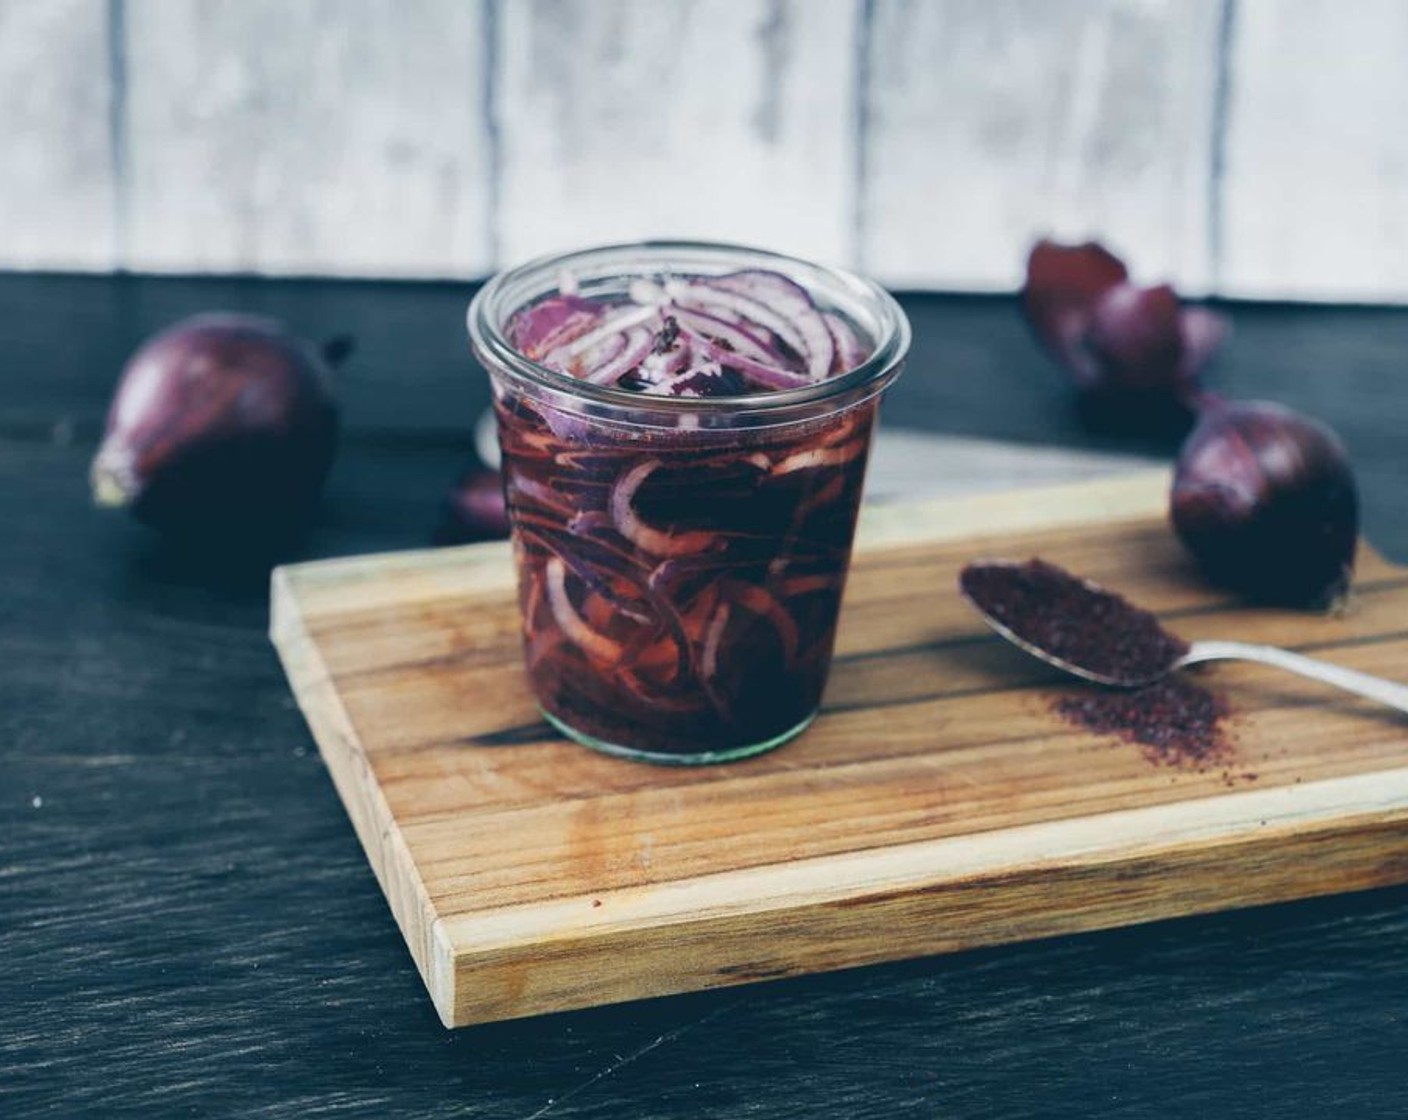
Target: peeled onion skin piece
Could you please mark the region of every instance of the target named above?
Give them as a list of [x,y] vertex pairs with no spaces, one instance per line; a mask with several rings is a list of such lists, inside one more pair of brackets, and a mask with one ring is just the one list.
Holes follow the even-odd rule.
[[1124,263],[1097,243],[1068,246],[1044,240],[1037,243],[1029,255],[1022,299],[1027,320],[1038,340],[1067,372],[1080,392],[1079,408],[1088,425],[1099,430],[1172,434],[1185,433],[1204,396],[1200,374],[1228,332],[1226,318],[1206,308],[1184,305],[1170,285],[1141,287],[1130,281]]
[[1260,603],[1328,609],[1340,605],[1348,594],[1358,538],[1359,508],[1356,483],[1343,445],[1329,427],[1280,405],[1267,402],[1212,403],[1179,454],[1171,496],[1171,518],[1176,532],[1211,581]]
[[1155,392],[1172,390],[1181,397],[1184,389],[1179,384],[1183,348],[1178,297],[1168,285],[1142,289],[1122,283],[1107,291],[1092,307],[1086,334],[1087,357],[1094,367],[1089,373],[1091,387],[1101,387],[1124,392]]
[[1027,317],[1039,339],[1055,356],[1068,363],[1080,344],[1094,303],[1111,288],[1127,280],[1125,264],[1094,241],[1069,247],[1044,239],[1033,247],[1028,257],[1026,279],[1022,295]]
[[126,364],[109,412],[105,436],[90,470],[96,504],[130,509],[138,518],[163,532],[204,543],[233,542],[251,545],[286,538],[304,525],[331,465],[337,443],[338,415],[327,366],[318,355],[272,320],[240,314],[206,314],[184,320],[146,342]]
[[539,359],[557,347],[569,344],[594,329],[603,316],[603,308],[575,295],[562,294],[544,300],[520,312],[515,318],[511,334],[514,345],[530,358]]

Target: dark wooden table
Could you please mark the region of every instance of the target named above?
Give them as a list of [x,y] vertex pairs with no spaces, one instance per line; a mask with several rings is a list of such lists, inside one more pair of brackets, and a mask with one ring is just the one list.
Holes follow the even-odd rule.
[[[0,276],[0,1117],[146,1116],[803,1117],[1135,1116],[1394,1116],[1408,1112],[1408,888],[1381,891],[449,1032],[440,1027],[266,640],[265,572],[196,565],[169,552],[135,524],[90,509],[84,473],[121,362],[146,334],[184,314],[217,307],[271,312],[313,338],[351,330],[360,345],[342,383],[349,430],[318,525],[299,555],[321,556],[426,545],[444,488],[470,453],[469,427],[487,395],[463,341],[464,285]],[[1408,560],[1408,310],[1235,305],[1236,332],[1212,376],[1229,394],[1276,397],[1331,421],[1350,444],[1364,491],[1367,532],[1389,556]],[[1094,434],[1074,411],[1061,378],[1034,349],[1009,299],[917,296],[905,300],[916,327],[915,359],[889,404],[908,426],[1021,441],[1167,453],[1169,439]]]

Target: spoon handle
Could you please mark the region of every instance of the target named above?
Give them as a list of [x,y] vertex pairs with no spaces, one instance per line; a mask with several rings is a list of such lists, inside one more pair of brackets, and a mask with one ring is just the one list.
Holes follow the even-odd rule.
[[1209,660],[1236,659],[1250,660],[1274,666],[1339,687],[1356,694],[1381,702],[1402,712],[1408,712],[1408,686],[1275,647],[1241,642],[1212,640],[1194,642],[1179,664],[1186,665]]

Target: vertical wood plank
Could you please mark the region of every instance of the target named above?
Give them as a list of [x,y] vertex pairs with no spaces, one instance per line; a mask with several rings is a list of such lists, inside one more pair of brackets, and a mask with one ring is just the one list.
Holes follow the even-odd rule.
[[499,229],[504,258],[509,262],[550,250],[653,235],[734,239],[836,262],[848,256],[854,191],[857,0],[654,0],[649,4],[614,0],[514,0],[501,7],[499,103],[503,177]]
[[1219,286],[1227,294],[1375,300],[1408,298],[1408,66],[1408,5],[1399,0],[1358,0],[1350,4],[1319,0],[1238,0],[1233,30],[1223,200],[1224,247]]
[[1027,247],[1041,233],[1099,237],[1128,257],[1139,277],[1173,279],[1189,291],[1205,290],[1209,279],[1208,222],[1220,0],[875,0],[870,36],[866,114],[869,122],[862,207],[862,266],[885,280],[902,285],[1000,289],[1019,284]]
[[483,5],[477,0],[189,0],[128,0],[130,266],[138,269],[394,275],[458,275],[485,272],[492,263],[487,209],[490,178],[484,91]]
[[111,83],[106,0],[0,0],[0,268],[107,269],[114,263],[114,184],[110,121]]

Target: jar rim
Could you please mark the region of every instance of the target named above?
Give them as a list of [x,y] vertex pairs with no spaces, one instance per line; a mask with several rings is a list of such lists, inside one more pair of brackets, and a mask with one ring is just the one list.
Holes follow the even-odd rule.
[[[719,241],[681,240],[644,240],[609,244],[541,256],[494,274],[474,296],[467,310],[468,332],[477,357],[518,379],[601,406],[682,414],[727,410],[765,413],[796,408],[869,388],[882,390],[898,371],[908,352],[912,334],[908,319],[893,296],[880,285],[850,271],[751,246]],[[812,290],[823,288],[833,299],[843,293],[854,306],[864,305],[876,327],[873,351],[862,364],[847,372],[799,387],[742,395],[696,398],[656,396],[589,382],[555,370],[520,354],[509,342],[502,327],[519,308],[557,288],[559,275],[577,265],[617,261],[624,267],[603,275],[644,276],[654,263],[660,267],[671,258],[711,258],[738,268],[757,267],[780,271]],[[549,279],[552,284],[528,298],[512,299],[522,289],[532,289],[534,280]]]

